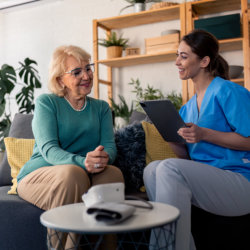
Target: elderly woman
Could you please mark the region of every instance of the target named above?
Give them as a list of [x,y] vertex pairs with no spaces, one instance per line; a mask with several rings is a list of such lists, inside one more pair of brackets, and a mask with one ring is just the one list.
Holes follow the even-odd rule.
[[37,98],[32,126],[33,132],[35,139],[35,144],[32,157],[22,168],[18,176],[18,195],[25,200],[33,204],[42,209],[47,210],[62,205],[81,202],[81,196],[93,185],[107,183],[124,182],[123,175],[119,169],[110,165],[115,160],[116,154],[116,149],[113,132],[112,115],[109,106],[105,101],[99,100],[89,97],[93,84],[93,64],[90,64],[90,55],[79,47],[73,46],[61,46],[55,50],[52,58],[49,75],[49,87],[53,94],[43,94]]

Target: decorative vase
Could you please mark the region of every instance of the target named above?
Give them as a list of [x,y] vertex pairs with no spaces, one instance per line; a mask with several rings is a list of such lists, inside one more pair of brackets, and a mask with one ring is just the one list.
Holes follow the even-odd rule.
[[143,11],[145,11],[145,3],[134,3],[134,11],[135,13]]
[[115,117],[115,125],[116,129],[122,128],[126,126],[127,124],[128,126],[128,122],[122,117]]
[[108,59],[120,57],[122,56],[123,47],[119,46],[109,46],[111,47],[107,47],[107,57]]

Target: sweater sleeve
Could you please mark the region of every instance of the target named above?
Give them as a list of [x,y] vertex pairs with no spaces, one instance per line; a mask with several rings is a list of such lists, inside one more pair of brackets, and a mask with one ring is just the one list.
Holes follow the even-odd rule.
[[111,164],[113,163],[116,157],[117,151],[115,142],[114,138],[114,134],[112,118],[112,114],[108,104],[105,102],[103,102],[103,106],[101,116],[101,136],[100,145],[102,145],[104,146],[104,150],[109,154],[109,162],[107,163]]
[[66,151],[61,148],[58,137],[58,127],[60,126],[58,123],[56,114],[57,110],[56,104],[52,101],[49,95],[42,95],[37,98],[35,108],[34,117],[32,123],[32,127],[36,143],[39,150],[41,154],[45,161],[52,165],[71,164],[77,165],[85,169],[84,163],[85,157],[75,154]]

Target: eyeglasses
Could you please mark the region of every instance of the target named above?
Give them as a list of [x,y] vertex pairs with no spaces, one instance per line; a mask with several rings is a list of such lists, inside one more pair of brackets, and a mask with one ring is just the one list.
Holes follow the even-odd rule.
[[83,68],[76,68],[70,71],[64,73],[69,74],[70,74],[74,77],[78,79],[82,77],[84,73],[84,72],[88,74],[90,76],[92,76],[94,71],[94,63],[90,64],[88,64]]

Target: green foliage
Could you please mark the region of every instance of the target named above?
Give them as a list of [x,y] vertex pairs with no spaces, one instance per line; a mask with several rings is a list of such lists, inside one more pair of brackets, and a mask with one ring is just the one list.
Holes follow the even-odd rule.
[[113,31],[109,34],[111,35],[108,35],[106,39],[99,39],[100,42],[98,44],[105,47],[116,46],[121,46],[124,50],[127,46],[128,48],[128,39],[126,39],[122,38],[122,35],[118,36],[116,32]]
[[146,0],[124,0],[127,2],[131,4],[138,3],[145,3],[148,1]]
[[32,113],[34,109],[34,92],[35,88],[41,88],[41,81],[40,83],[38,72],[34,66],[38,64],[35,61],[27,58],[23,62],[19,62],[20,66],[16,71],[12,66],[5,64],[1,67],[0,72],[0,151],[4,151],[4,145],[3,138],[8,135],[11,122],[10,118],[11,116],[10,110],[6,110],[6,104],[9,108],[12,104],[13,106],[10,96],[13,90],[21,85],[22,87],[15,97],[20,113]]
[[166,98],[167,96],[167,100],[168,99],[173,103],[176,109],[177,110],[179,111],[183,104],[182,102],[183,102],[181,93],[179,93],[179,94],[174,91],[173,91],[169,94],[167,94]]
[[144,100],[148,100],[163,99],[164,97],[164,96],[161,90],[155,88],[149,85],[148,84],[146,89],[143,89],[139,80],[140,79],[133,80],[135,79],[131,79],[131,82],[128,84],[134,86],[134,90],[132,92],[136,94],[136,98],[135,105],[137,111],[143,112],[143,109],[141,108],[140,101]]
[[115,117],[120,117],[124,118],[128,123],[129,121],[129,119],[133,111],[133,103],[130,108],[128,106],[124,97],[120,95],[119,94],[120,103],[118,104],[116,104],[113,98],[110,98],[112,106],[112,109],[114,112]]
[[144,90],[141,86],[139,79],[133,80],[135,79],[131,79],[131,82],[128,84],[131,85],[135,88],[131,91],[136,94],[135,106],[137,111],[143,112],[143,110],[140,104],[140,101],[145,100],[151,100],[162,99],[166,98],[170,100],[174,104],[176,109],[179,110],[182,105],[182,98],[181,94],[178,94],[174,91],[173,91],[165,96],[160,89],[154,88],[153,86],[147,85],[147,86]]
[[124,0],[127,2],[131,4],[139,3],[143,3],[156,2],[161,2],[161,0]]

